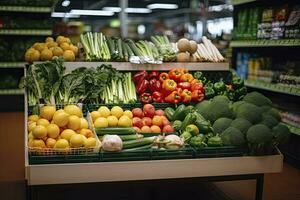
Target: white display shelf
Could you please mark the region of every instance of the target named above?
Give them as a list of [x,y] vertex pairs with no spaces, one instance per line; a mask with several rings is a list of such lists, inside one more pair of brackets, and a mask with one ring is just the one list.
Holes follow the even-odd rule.
[[52,35],[52,30],[42,29],[0,29],[0,35],[32,35],[45,36]]
[[41,7],[25,6],[0,6],[0,11],[13,12],[22,12],[39,13],[49,13],[53,10],[52,9],[51,7]]
[[200,70],[201,71],[228,71],[229,69],[229,63],[221,63],[199,62],[194,62],[190,63],[186,62],[187,63],[181,62],[182,63],[177,62],[173,62],[160,64],[135,64],[128,62],[64,62],[64,64],[69,72],[77,68],[82,67],[88,67],[86,68],[99,66],[102,64],[110,64],[115,68],[120,71],[131,71],[148,70],[152,70],[167,71],[174,68],[186,68],[192,71]]
[[218,158],[216,158],[165,160],[137,161],[115,162],[82,163],[68,164],[56,164],[30,165],[26,166],[26,175],[29,185],[60,184],[82,183],[101,182],[129,181],[138,180],[148,180],[163,179],[184,178],[218,176],[242,175],[253,174],[276,173],[282,171],[283,157],[280,153],[277,155],[256,157],[252,156]]

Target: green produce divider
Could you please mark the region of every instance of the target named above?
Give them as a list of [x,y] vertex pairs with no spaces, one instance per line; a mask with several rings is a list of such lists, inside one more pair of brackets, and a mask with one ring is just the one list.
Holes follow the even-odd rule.
[[206,158],[219,157],[235,157],[240,156],[247,155],[247,149],[243,148],[230,146],[218,147],[205,147],[201,149],[196,149],[187,145],[186,147],[180,149],[174,150],[167,149],[165,150],[154,149],[150,149],[131,151],[111,152],[107,152],[101,151],[97,154],[81,155],[65,155],[45,156],[41,156],[29,155],[29,162],[31,165],[40,164],[51,164],[74,163],[79,163],[102,162],[130,161],[155,160],[182,159]]
[[[39,114],[39,106],[38,104],[33,106],[28,106],[28,115],[37,114]],[[85,118],[87,116],[88,110],[87,104],[80,104],[82,105],[81,109],[82,107],[82,112]],[[57,110],[59,109],[63,109],[65,105],[63,104],[57,104],[55,105]],[[76,103],[69,103],[71,104],[66,104],[69,105],[79,105]]]
[[[119,106],[126,110],[132,110],[134,108],[142,108],[143,106],[143,104],[141,103],[134,103],[130,104],[87,104],[87,105],[89,112],[91,112],[97,110],[101,106],[106,106],[110,109],[114,106]],[[172,107],[176,106],[174,104],[164,103],[152,103],[153,106],[157,109],[164,109],[168,107]]]

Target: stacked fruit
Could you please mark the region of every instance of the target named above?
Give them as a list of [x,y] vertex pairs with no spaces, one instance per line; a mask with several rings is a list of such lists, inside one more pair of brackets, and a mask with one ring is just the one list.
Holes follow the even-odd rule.
[[132,127],[132,121],[133,115],[131,111],[130,110],[126,110],[124,111],[121,107],[117,106],[115,106],[110,109],[108,107],[104,106],[100,106],[98,110],[94,111],[91,112],[91,117],[95,128],[117,127]]
[[81,147],[90,148],[96,146],[96,140],[92,131],[89,129],[88,122],[83,116],[81,109],[75,105],[67,105],[62,109],[56,110],[55,106],[43,106],[41,109],[40,116],[36,115],[32,115],[28,117],[28,140],[29,138],[28,145],[29,147],[42,148],[52,148],[58,150],[67,150],[71,147],[72,148],[77,148]]
[[205,95],[205,89],[201,81],[197,79],[185,69],[173,69],[166,73],[160,73],[156,71],[153,71],[149,73],[145,71],[141,71],[135,74],[133,78],[136,85],[137,93],[139,94],[140,102],[145,103],[157,102],[158,103],[171,103],[176,104],[183,103],[187,104],[191,102],[200,102],[204,99]]
[[174,132],[173,128],[170,124],[169,120],[167,119],[163,110],[156,110],[154,106],[150,104],[144,104],[143,109],[139,108],[135,108],[132,110],[133,118],[133,125],[135,130],[139,133],[161,133],[161,132],[165,133],[169,133]]
[[78,47],[72,44],[69,38],[62,36],[57,36],[56,41],[51,37],[47,37],[44,43],[36,43],[26,51],[25,55],[25,59],[26,61],[31,63],[35,61],[42,61],[51,60],[56,57],[63,56],[64,60],[67,61],[74,61],[79,52]]

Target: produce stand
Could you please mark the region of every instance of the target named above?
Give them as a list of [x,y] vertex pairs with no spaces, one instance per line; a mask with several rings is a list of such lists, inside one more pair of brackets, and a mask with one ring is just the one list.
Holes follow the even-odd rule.
[[[174,155],[169,157],[167,154],[160,154],[157,152],[151,152],[152,159],[128,159],[124,161],[112,160],[112,163],[109,159],[105,160],[103,153],[93,154],[86,156],[75,156],[73,162],[71,157],[56,157],[57,161],[49,160],[38,161],[29,156],[27,148],[25,150],[25,175],[28,186],[28,197],[34,199],[36,191],[42,187],[59,187],[63,184],[97,183],[124,182],[124,181],[137,182],[141,181],[146,182],[156,181],[160,182],[192,180],[203,181],[225,181],[254,179],[257,181],[256,188],[256,200],[262,200],[264,173],[276,173],[282,171],[283,160],[283,156],[278,150],[276,155],[260,156],[248,156],[241,154],[224,154],[219,154],[208,149],[201,153],[193,151],[180,150],[183,156]],[[138,65],[119,62],[121,63],[111,63],[115,68],[121,71],[152,70],[154,69],[164,71],[173,68],[181,68],[183,65],[190,70],[217,71],[229,71],[228,63],[166,63],[159,65]],[[69,62],[65,63],[67,71],[80,67],[95,67],[102,64],[99,62]],[[25,93],[25,120],[27,123],[28,111],[27,98]],[[25,147],[27,147],[27,126],[25,126]],[[65,164],[63,159],[67,161]],[[37,164],[42,162],[45,164]]]

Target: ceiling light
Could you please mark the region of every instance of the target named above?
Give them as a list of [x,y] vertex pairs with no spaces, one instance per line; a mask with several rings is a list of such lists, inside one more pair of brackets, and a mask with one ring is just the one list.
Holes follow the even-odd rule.
[[70,5],[70,1],[68,0],[64,0],[62,3],[63,8],[64,7],[68,7]]
[[74,9],[73,11],[72,9],[70,13],[73,14],[81,15],[96,16],[110,16],[114,15],[114,12],[110,11],[100,10],[78,10]]
[[177,9],[178,7],[178,5],[176,4],[165,4],[156,3],[152,4],[149,4],[147,7],[147,8],[152,9]]
[[51,15],[51,17],[66,18],[79,18],[80,16],[81,15],[76,15],[68,13],[60,12],[52,12]]
[[[125,8],[125,12],[128,13],[151,13],[152,11],[150,9],[146,8]],[[122,9],[119,7],[104,7],[103,10],[108,11],[117,12],[121,12]]]

